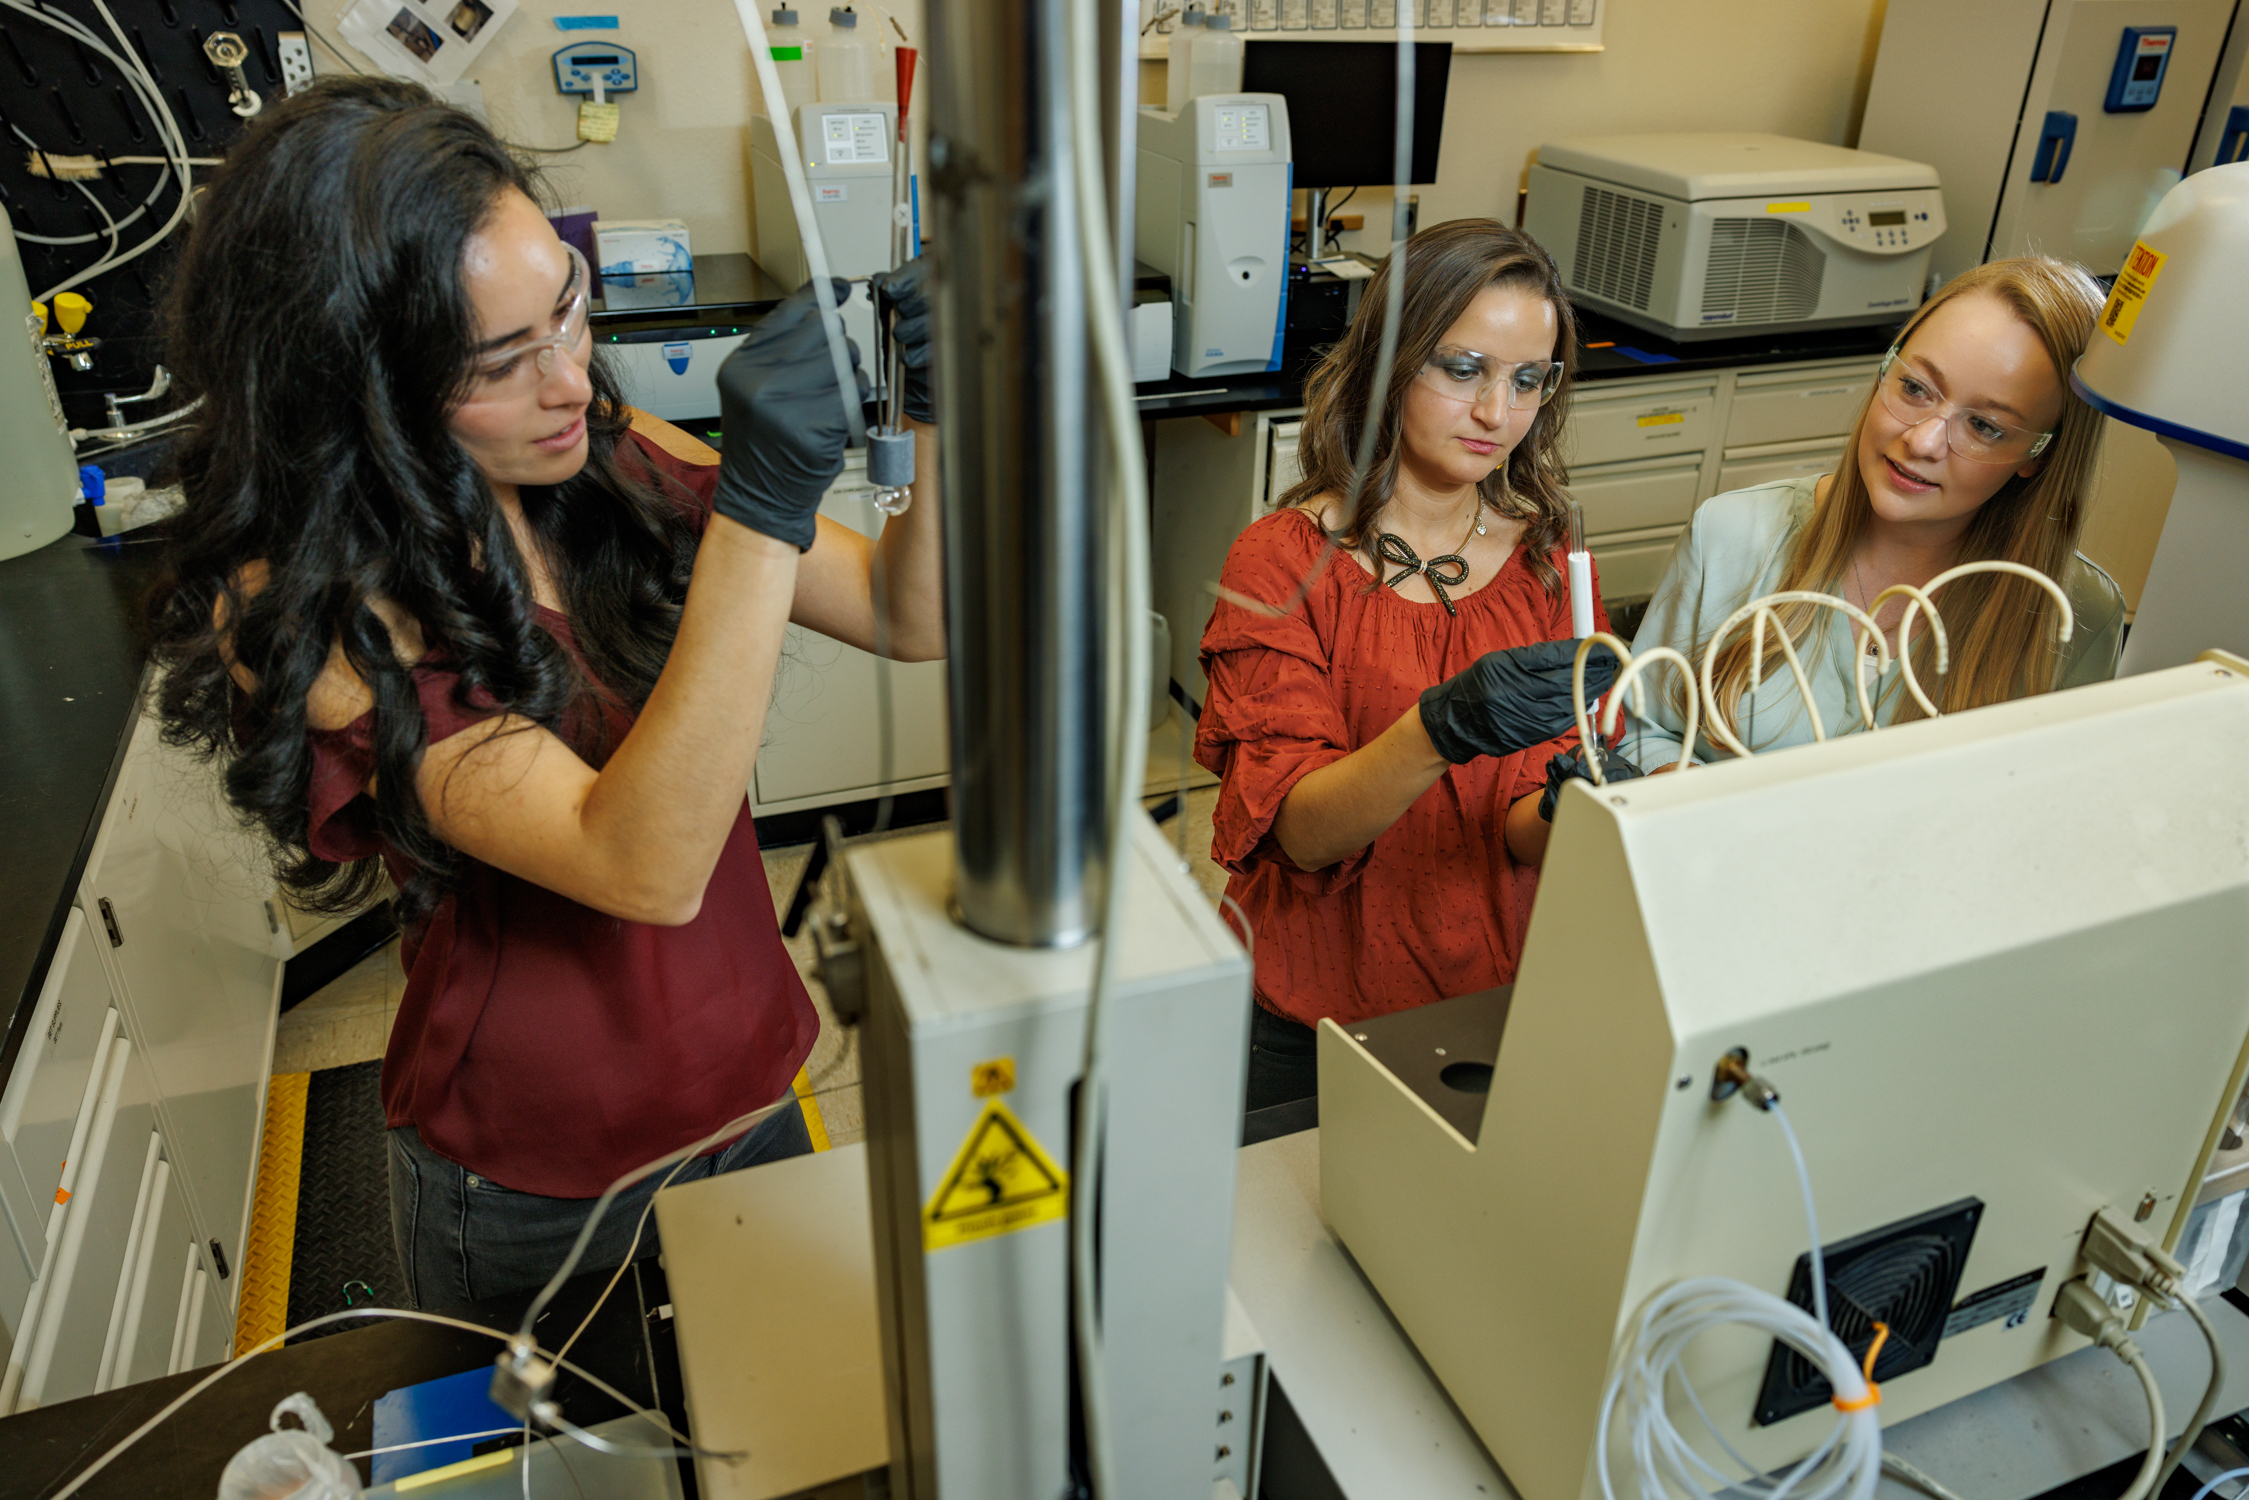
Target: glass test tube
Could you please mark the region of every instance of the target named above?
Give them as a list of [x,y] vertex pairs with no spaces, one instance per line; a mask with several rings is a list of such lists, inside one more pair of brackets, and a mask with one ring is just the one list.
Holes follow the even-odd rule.
[[1567,565],[1568,569],[1573,637],[1581,639],[1593,632],[1595,621],[1590,556],[1586,545],[1582,507],[1573,499],[1567,503],[1568,531]]

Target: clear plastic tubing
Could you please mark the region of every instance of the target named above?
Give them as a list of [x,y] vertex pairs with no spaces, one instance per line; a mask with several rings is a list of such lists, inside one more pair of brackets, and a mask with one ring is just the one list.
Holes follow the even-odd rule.
[[879,102],[875,81],[876,42],[870,37],[862,37],[858,30],[859,16],[848,6],[830,9],[831,34],[818,48],[815,60],[820,102]]
[[772,56],[785,100],[780,109],[793,117],[794,110],[818,99],[815,65],[816,45],[808,31],[800,24],[798,12],[794,8],[782,7],[772,10],[772,25],[768,33]]
[[1189,75],[1193,48],[1202,37],[1206,15],[1202,6],[1188,6],[1170,37],[1166,74],[1166,113],[1177,114],[1191,97]]
[[1567,557],[1573,638],[1581,639],[1593,633],[1595,623],[1590,554],[1587,549],[1582,508],[1574,499],[1567,506],[1569,527]]

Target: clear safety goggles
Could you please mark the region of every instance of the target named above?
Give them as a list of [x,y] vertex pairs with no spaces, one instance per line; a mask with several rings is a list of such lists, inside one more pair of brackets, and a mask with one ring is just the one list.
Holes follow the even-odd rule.
[[574,356],[588,338],[592,273],[586,259],[574,245],[564,244],[571,267],[555,319],[548,332],[479,356],[476,379],[469,400],[501,400],[530,393],[557,368],[557,360]]
[[1931,376],[1908,361],[1894,345],[1888,352],[1878,374],[1877,392],[1885,409],[1910,428],[1940,417],[1944,419],[1949,446],[1954,453],[1975,462],[2014,464],[2042,454],[2053,438],[2053,431],[2038,432],[2009,423],[1990,413],[1959,407],[1947,401]]
[[1419,384],[1450,399],[1479,404],[1487,401],[1496,390],[1505,390],[1507,407],[1518,410],[1536,408],[1552,398],[1564,373],[1562,364],[1553,361],[1505,362],[1480,352],[1455,346],[1441,346],[1431,355],[1417,376]]

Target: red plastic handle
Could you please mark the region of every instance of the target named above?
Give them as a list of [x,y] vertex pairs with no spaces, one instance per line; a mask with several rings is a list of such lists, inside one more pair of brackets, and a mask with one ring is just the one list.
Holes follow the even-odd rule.
[[906,138],[906,123],[918,53],[914,48],[901,46],[894,49],[897,91],[898,139],[903,142]]

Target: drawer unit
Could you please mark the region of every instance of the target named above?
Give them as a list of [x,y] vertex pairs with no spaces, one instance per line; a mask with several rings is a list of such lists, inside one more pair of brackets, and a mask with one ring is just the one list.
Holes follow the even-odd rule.
[[1601,595],[1605,606],[1652,596],[1675,547],[1679,531],[1643,533],[1622,537],[1592,537],[1590,544],[1597,565]]
[[1702,468],[1700,454],[1680,458],[1660,459],[1597,467],[1589,466],[1573,469],[1568,493],[1583,507],[1587,534],[1596,537],[1619,532],[1685,524],[1696,503]]
[[1563,440],[1570,468],[1631,460],[1659,454],[1699,453],[1717,444],[1720,407],[1719,382],[1714,378],[1701,381],[1671,381],[1658,384],[1631,383],[1629,388],[1578,385]]
[[[949,765],[945,662],[889,663],[893,749],[888,783],[883,782],[877,660],[873,655],[793,625],[788,631],[753,783],[753,812],[760,814],[817,806],[941,784]],[[865,479],[863,455],[854,452],[820,506],[822,514],[868,536],[879,537],[884,521]]]
[[0,1172],[13,1171],[15,1180],[4,1182],[9,1213],[19,1228],[25,1254],[36,1268],[41,1256],[63,1166],[112,1006],[112,994],[95,945],[104,940],[75,906],[70,911],[21,1051],[0,1097],[0,1137],[13,1157],[0,1152]]
[[158,1159],[151,1183],[146,1218],[123,1284],[126,1292],[123,1313],[113,1337],[116,1353],[110,1367],[108,1389],[173,1373],[172,1350],[191,1271],[200,1261],[171,1161]]
[[140,1211],[154,1128],[154,1101],[147,1070],[127,1036],[111,1042],[83,1158],[65,1214],[51,1270],[33,1294],[39,1310],[28,1331],[30,1345],[14,1410],[23,1410],[92,1394],[96,1388],[136,1213]]
[[1738,374],[1723,442],[1726,448],[1786,443],[1849,434],[1871,389],[1879,362],[1855,362],[1810,373],[1795,370]]
[[1814,476],[1834,472],[1843,457],[1844,438],[1825,438],[1806,443],[1779,445],[1767,448],[1728,451],[1718,474],[1717,491],[1722,492],[1809,475]]

